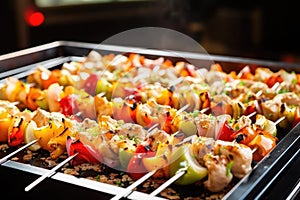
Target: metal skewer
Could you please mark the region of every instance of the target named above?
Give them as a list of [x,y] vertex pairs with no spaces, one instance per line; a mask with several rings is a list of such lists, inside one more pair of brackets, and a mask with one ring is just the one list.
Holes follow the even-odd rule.
[[[154,171],[151,171],[146,174],[142,177],[140,178],[131,185],[129,186],[122,192],[113,197],[112,200],[117,200],[123,197],[127,197],[132,191],[135,188],[139,185],[141,184],[149,178],[154,174],[155,174],[157,170],[152,170]],[[154,124],[153,126],[148,129],[148,130],[149,135],[153,134],[150,132],[152,131],[160,124]]]
[[0,159],[0,165],[7,161],[8,159],[14,155],[30,146],[38,141],[37,139],[35,140],[34,140],[21,147],[13,152],[4,157]]
[[204,113],[210,109],[210,107],[208,107],[203,109],[199,112],[203,114]]
[[285,116],[282,116],[282,117],[278,119],[274,122],[276,126],[278,124],[285,119]]
[[148,129],[147,132],[149,133],[153,130],[159,126],[158,122],[157,124],[155,124]]
[[77,153],[71,156],[70,156],[62,162],[57,165],[46,173],[44,174],[33,182],[26,187],[25,190],[27,193],[30,190],[46,178],[49,177],[55,173],[55,171],[62,167],[64,165],[78,155],[79,154],[77,151]]
[[155,174],[156,170],[152,170],[154,171],[149,172],[142,177],[126,188],[123,192],[119,193],[115,196],[112,198],[110,199],[113,200],[118,200],[124,197],[127,197],[133,190],[135,188],[149,178],[154,174]]
[[180,108],[176,113],[177,114],[179,114],[184,111],[189,107],[189,104],[186,104],[186,105]]
[[[271,88],[271,90],[275,91],[279,86],[280,85],[277,81]],[[260,90],[256,93],[256,96],[260,96],[263,92],[264,91]]]
[[155,190],[152,193],[148,194],[152,197],[155,196],[165,189],[167,187],[178,179],[186,173],[187,167],[183,168],[182,168],[178,170],[174,176],[169,179]]
[[249,118],[250,118],[256,114],[258,112],[255,111],[246,116]]
[[277,82],[270,88],[275,91],[280,85],[279,82]]
[[[137,186],[141,184],[146,180],[152,176],[157,170],[152,170],[154,171],[151,171],[146,174],[142,177],[129,186],[122,192],[113,197],[112,200],[117,200],[121,198],[126,197],[131,193],[133,189],[137,187]],[[151,131],[152,131],[157,127],[158,127],[159,124],[154,124],[153,126],[149,128],[147,132],[148,132],[150,136],[152,134]]]
[[15,101],[10,103],[15,106],[21,103],[19,101]]
[[[191,105],[187,104],[185,105],[178,110],[177,111],[175,116],[179,116],[177,115],[179,114],[186,110],[186,109]],[[174,121],[175,117],[172,119],[172,123]]]

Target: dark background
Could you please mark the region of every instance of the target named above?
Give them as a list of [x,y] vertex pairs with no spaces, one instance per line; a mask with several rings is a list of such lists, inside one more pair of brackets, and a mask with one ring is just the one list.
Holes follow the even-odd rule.
[[[33,0],[1,0],[0,5],[0,22],[1,26],[0,47],[0,55],[35,46],[59,40],[65,40],[98,43],[117,33],[134,28],[149,26],[168,28],[179,31],[191,37],[200,43],[209,53],[234,56],[248,57],[295,62],[299,62],[300,42],[299,37],[300,13],[296,1],[247,0],[243,1],[229,0],[160,0],[144,1],[122,2],[114,1],[110,3],[103,3],[48,7],[37,7]],[[24,21],[24,13],[28,8],[32,8],[43,13],[45,17],[44,23],[37,27],[31,27]]]

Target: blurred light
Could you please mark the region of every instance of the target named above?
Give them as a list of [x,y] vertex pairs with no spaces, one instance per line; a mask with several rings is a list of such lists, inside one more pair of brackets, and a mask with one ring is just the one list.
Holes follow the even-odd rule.
[[41,25],[44,22],[45,18],[43,13],[39,11],[37,11],[31,8],[30,8],[26,10],[25,13],[24,17],[27,24],[30,26],[36,27]]
[[294,63],[295,61],[295,57],[293,55],[289,54],[284,54],[286,55],[283,55],[281,59],[283,62]]

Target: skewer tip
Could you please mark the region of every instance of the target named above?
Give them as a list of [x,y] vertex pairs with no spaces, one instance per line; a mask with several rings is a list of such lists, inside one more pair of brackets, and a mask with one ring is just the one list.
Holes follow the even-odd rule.
[[278,119],[274,122],[276,126],[278,124],[285,119],[285,116],[282,116],[282,117]]

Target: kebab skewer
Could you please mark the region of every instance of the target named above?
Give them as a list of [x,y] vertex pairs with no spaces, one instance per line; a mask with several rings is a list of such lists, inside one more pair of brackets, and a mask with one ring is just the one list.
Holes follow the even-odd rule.
[[57,165],[46,173],[41,176],[26,187],[25,186],[25,191],[27,192],[29,191],[42,181],[48,177],[52,176],[56,171],[57,170],[62,167],[68,162],[77,156],[80,153],[76,153],[71,156],[70,156],[66,159]]
[[[124,197],[127,197],[130,193],[135,188],[141,184],[146,180],[152,176],[156,173],[158,169],[153,169],[153,170],[144,175],[132,184],[125,189],[124,192],[118,194],[111,199],[113,200],[117,200]],[[189,107],[188,103],[187,105],[183,107],[176,112],[177,116],[179,114]],[[167,154],[166,153],[165,151],[163,155]],[[148,132],[151,132],[152,128],[151,130]],[[154,126],[153,130],[155,128]],[[159,146],[158,148],[160,148]],[[160,152],[159,154],[161,154]]]

